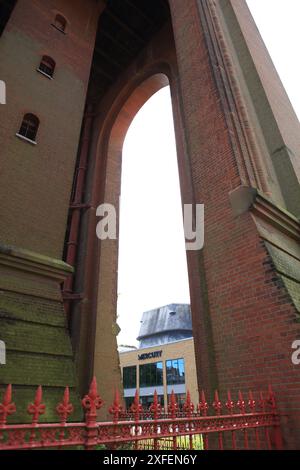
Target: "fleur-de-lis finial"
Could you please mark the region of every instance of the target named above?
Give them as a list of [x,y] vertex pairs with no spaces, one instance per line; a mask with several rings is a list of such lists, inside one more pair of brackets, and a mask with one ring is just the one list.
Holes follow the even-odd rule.
[[186,400],[183,406],[183,409],[187,415],[187,416],[191,416],[194,411],[194,405],[191,400],[190,392],[188,389]]
[[120,394],[118,390],[116,388],[114,401],[112,405],[109,409],[109,413],[114,416],[113,417],[114,422],[116,422],[119,420],[119,416],[123,409],[120,398]]
[[248,405],[252,413],[256,412],[255,411],[256,406],[256,402],[253,396],[252,390],[251,392],[250,390],[249,395]]
[[132,412],[133,412],[135,416],[135,420],[139,420],[139,416],[141,412],[142,414],[143,409],[141,403],[140,405],[139,397],[139,393],[137,389],[136,391],[134,401],[131,406],[130,408]]
[[246,410],[246,404],[243,398],[242,392],[240,390],[239,392],[237,405],[240,410],[242,414],[245,414]]
[[57,414],[61,417],[60,418],[61,423],[66,423],[67,420],[69,415],[73,413],[74,408],[72,404],[70,402],[70,398],[69,387],[65,387],[64,394],[62,402],[57,405],[56,410]]
[[87,422],[95,421],[97,416],[97,410],[98,410],[102,407],[104,403],[98,393],[96,377],[93,377],[88,394],[82,399],[82,405],[86,413],[86,418]]
[[161,405],[158,400],[158,395],[156,390],[155,389],[153,402],[150,407],[150,411],[153,415],[153,418],[156,419],[160,416],[162,409]]
[[171,416],[173,420],[176,416],[177,411],[178,413],[178,405],[176,400],[176,396],[175,395],[174,390],[172,390],[169,406],[168,404],[168,410],[171,415]]
[[221,413],[222,408],[222,404],[219,398],[219,395],[217,390],[216,390],[213,404],[213,408],[214,408],[217,415],[220,415]]
[[7,416],[11,415],[16,412],[16,407],[15,403],[12,402],[12,384],[8,385],[4,393],[2,403],[0,403],[0,425],[4,425],[6,424]]
[[40,384],[37,389],[35,397],[34,403],[28,405],[28,406],[27,410],[30,415],[32,415],[32,424],[37,424],[39,419],[39,416],[45,413],[46,409],[46,405],[42,403],[42,387]]
[[232,414],[234,407],[235,406],[231,396],[231,393],[228,389],[227,396],[227,401],[225,405],[228,410],[229,410],[230,414]]
[[209,408],[209,406],[206,400],[205,393],[202,389],[201,395],[199,398],[198,411],[204,415],[202,416],[207,416],[207,412]]

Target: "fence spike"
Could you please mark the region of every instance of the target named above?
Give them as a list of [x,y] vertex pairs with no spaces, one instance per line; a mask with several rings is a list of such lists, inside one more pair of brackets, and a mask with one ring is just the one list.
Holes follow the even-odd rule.
[[187,416],[191,416],[194,411],[194,405],[191,400],[191,397],[189,389],[187,392],[186,400],[183,406],[184,411],[186,412]]
[[65,405],[69,404],[70,397],[69,388],[70,387],[66,387],[64,391],[63,402],[64,406]]
[[209,406],[206,400],[205,393],[202,389],[201,394],[201,396],[199,398],[198,410],[200,414],[201,414],[202,411],[203,413],[204,414],[202,415],[207,416],[207,412],[209,408]]
[[259,400],[258,404],[260,409],[264,412],[265,410],[265,405],[266,405],[264,396],[263,395],[262,391],[260,391],[259,394]]
[[248,405],[252,413],[255,412],[256,406],[256,402],[253,395],[252,391],[250,389],[249,394],[249,396]]
[[229,410],[230,414],[232,414],[234,407],[234,401],[232,399],[230,390],[228,390],[227,395],[227,401],[225,405],[228,410]]
[[158,419],[158,418],[161,413],[162,409],[161,405],[158,400],[158,396],[157,389],[156,391],[155,389],[153,402],[149,409],[150,411],[153,415],[154,420]]
[[42,403],[42,387],[43,386],[39,385],[36,392],[35,396],[34,403],[29,404],[27,409],[28,413],[28,414],[32,415],[32,424],[37,424],[39,419],[39,416],[45,413],[46,409],[46,405]]
[[96,377],[94,376],[90,386],[88,394],[82,399],[82,405],[86,413],[86,420],[87,424],[89,424],[96,421],[97,414],[97,410],[98,410],[102,407],[104,403],[99,394],[98,393]]
[[168,410],[171,415],[172,418],[175,418],[178,410],[178,406],[176,398],[174,391],[175,390],[172,390],[171,395],[170,402],[168,406]]
[[120,394],[118,389],[115,389],[115,394],[114,401],[112,405],[109,409],[109,413],[114,416],[113,417],[114,422],[117,422],[119,419],[120,412],[121,414],[123,410],[123,407],[121,401]]
[[6,388],[5,392],[4,393],[2,403],[0,403],[0,425],[4,425],[6,424],[7,416],[14,414],[16,411],[16,407],[15,403],[12,402],[12,386],[10,383]]
[[40,384],[37,389],[34,402],[37,406],[41,404],[42,400],[42,387]]
[[269,385],[268,388],[268,403],[274,412],[275,410],[276,412],[276,404],[275,395],[274,393],[271,385]]
[[132,412],[133,412],[135,416],[135,420],[138,421],[139,421],[139,416],[140,414],[143,410],[142,406],[139,400],[139,394],[138,390],[136,390],[135,395],[134,401],[131,406],[130,408]]
[[98,395],[98,390],[96,377],[94,376],[90,385],[89,394],[90,398],[96,398]]
[[246,411],[245,406],[245,402],[243,398],[243,395],[241,391],[239,391],[238,396],[238,400],[237,405],[240,410],[242,414],[245,414]]
[[9,384],[6,389],[4,393],[3,400],[3,405],[7,405],[11,402],[12,398],[12,386],[13,385]]
[[215,393],[213,405],[213,409],[214,408],[217,415],[220,415],[222,407],[222,404],[219,398],[219,395],[217,390],[216,389]]
[[73,413],[74,408],[72,404],[71,402],[70,404],[70,398],[69,387],[65,387],[63,398],[62,402],[57,405],[56,410],[56,411],[60,418],[61,424],[65,424],[67,420],[69,415]]

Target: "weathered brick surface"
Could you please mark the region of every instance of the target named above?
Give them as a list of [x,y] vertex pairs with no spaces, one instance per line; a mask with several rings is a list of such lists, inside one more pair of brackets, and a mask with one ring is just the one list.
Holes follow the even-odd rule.
[[[4,391],[5,385],[10,383],[14,384],[14,400],[17,406],[18,413],[14,419],[19,422],[25,418],[27,405],[34,397],[34,390],[39,384],[45,387],[44,401],[47,407],[47,412],[43,419],[50,420],[55,416],[55,404],[62,397],[64,387],[70,386],[73,398],[77,407],[79,402],[75,390],[77,384],[72,350],[70,344],[69,333],[66,325],[62,303],[41,297],[35,297],[14,292],[0,290],[0,330],[1,340],[5,342],[6,348],[6,366],[1,366],[0,375],[0,394]],[[79,418],[79,413],[73,417]],[[26,421],[31,418],[27,416]]]
[[[66,0],[50,1],[37,1],[19,0],[13,12],[0,41],[0,76],[7,84],[7,105],[0,107],[0,140],[1,152],[0,207],[1,227],[0,242],[17,246],[58,258],[62,255],[68,207],[78,144],[96,32],[98,7],[95,2],[78,0],[71,2]],[[37,138],[38,145],[34,146],[16,138],[24,114],[29,112],[36,114],[40,120],[40,126]],[[37,72],[41,57],[45,54],[50,56],[57,62],[53,81]],[[69,24],[65,35],[60,32],[51,25],[57,11],[65,15]]]
[[[85,268],[96,287],[88,294],[99,301],[92,306],[96,325],[94,367],[100,381],[104,373],[103,389],[111,385],[111,373],[106,380],[106,372],[113,362],[106,351],[112,344],[111,327],[116,305],[117,243],[110,241],[98,245],[94,238],[95,216],[94,208],[102,201],[117,203],[119,194],[122,145],[127,128],[142,103],[138,94],[150,73],[165,72],[168,76],[172,92],[183,202],[205,203],[205,247],[202,254],[188,253],[188,259],[199,388],[209,389],[218,386],[223,396],[229,387],[236,394],[239,390],[260,389],[266,390],[270,382],[278,395],[281,410],[289,413],[289,423],[285,425],[285,444],[291,447],[299,446],[298,437],[299,420],[297,394],[299,390],[299,371],[291,362],[291,344],[300,334],[295,305],[276,269],[258,230],[254,217],[248,211],[236,218],[231,206],[229,193],[242,184],[240,166],[243,155],[233,150],[233,139],[225,116],[226,110],[221,100],[199,14],[197,2],[191,1],[188,9],[181,0],[172,0],[171,6],[178,64],[177,68],[172,40],[167,39],[168,29],[158,35],[143,53],[143,62],[136,60],[99,105],[92,138],[88,194],[93,207],[85,218],[80,259],[84,260],[84,252],[90,259],[101,258],[98,266],[86,263]],[[85,326],[85,335],[89,336],[90,327]],[[288,256],[287,264],[291,267]]]
[[[61,259],[66,229],[66,223],[75,163],[97,26],[99,2],[76,0],[38,1],[18,0],[0,40],[0,77],[7,85],[7,104],[0,107],[0,140],[1,164],[0,187],[0,219],[1,223],[0,244],[25,248],[41,255]],[[76,376],[69,334],[67,328],[59,281],[40,274],[39,270],[18,268],[5,262],[0,268],[0,337],[7,345],[7,364],[0,369],[1,394],[6,383],[15,383],[14,396],[18,410],[17,421],[25,419],[27,403],[34,399],[34,388],[40,384],[46,387],[44,400],[47,406],[47,412],[43,419],[54,420],[55,412],[54,404],[61,398],[65,386],[69,385],[78,405],[78,397],[75,393]],[[36,114],[40,120],[36,147],[16,137],[24,114],[29,112]],[[48,55],[56,61],[56,67],[52,81],[36,71],[43,55]],[[52,26],[56,13],[64,15],[69,23],[65,35]],[[41,263],[47,262],[40,257]]]
[[[291,363],[291,343],[300,336],[300,328],[297,322],[297,311],[267,252],[264,242],[260,238],[251,215],[247,213],[235,218],[229,203],[228,193],[240,184],[236,161],[232,149],[230,135],[226,127],[224,117],[209,61],[201,24],[197,18],[196,1],[193,8],[188,9],[178,0],[171,1],[173,8],[173,21],[176,41],[187,137],[189,144],[192,174],[196,201],[204,203],[206,207],[204,265],[209,303],[209,314],[212,326],[212,337],[216,358],[217,379],[223,394],[228,387],[233,389],[266,388],[270,382],[277,392],[282,411],[289,411],[290,426],[295,428],[292,436],[285,427],[285,442],[292,447],[299,446],[299,374],[299,369]],[[204,354],[201,339],[195,331],[199,355]]]

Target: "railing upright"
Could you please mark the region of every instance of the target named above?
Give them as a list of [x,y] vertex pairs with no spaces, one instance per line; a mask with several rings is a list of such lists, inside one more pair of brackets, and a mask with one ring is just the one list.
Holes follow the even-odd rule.
[[101,409],[104,403],[98,393],[97,386],[96,378],[94,377],[90,386],[89,392],[82,400],[82,405],[85,411],[85,424],[86,429],[85,444],[84,443],[85,450],[94,450],[97,444],[98,428],[98,423],[96,422],[97,416],[97,410]]

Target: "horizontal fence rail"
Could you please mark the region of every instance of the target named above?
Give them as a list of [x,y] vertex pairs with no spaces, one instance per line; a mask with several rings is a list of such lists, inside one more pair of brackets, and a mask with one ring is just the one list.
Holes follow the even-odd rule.
[[7,386],[0,408],[0,450],[39,449],[53,449],[75,448],[89,450],[107,449],[118,450],[124,449],[141,450],[207,450],[212,448],[221,450],[226,449],[282,449],[282,444],[279,415],[274,394],[270,386],[267,394],[260,393],[256,401],[251,391],[246,398],[239,391],[238,400],[234,402],[229,391],[226,401],[222,403],[217,392],[210,408],[203,391],[196,406],[191,402],[190,393],[187,393],[186,401],[180,410],[173,391],[168,407],[164,410],[159,403],[157,394],[155,391],[153,403],[148,410],[143,409],[137,392],[130,409],[124,410],[119,392],[116,392],[113,404],[109,407],[110,421],[97,422],[97,412],[105,405],[98,393],[96,380],[94,377],[88,394],[81,400],[86,419],[82,422],[67,422],[73,411],[73,406],[70,402],[69,389],[65,389],[62,401],[55,409],[59,419],[58,423],[39,423],[40,416],[46,412],[46,407],[42,401],[42,386],[38,387],[33,404],[28,404],[27,413],[32,416],[32,422],[28,424],[8,424],[8,417],[16,413],[16,407],[12,400],[12,385]]

